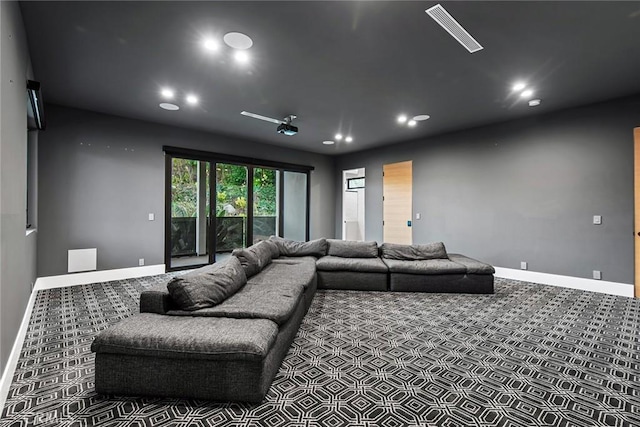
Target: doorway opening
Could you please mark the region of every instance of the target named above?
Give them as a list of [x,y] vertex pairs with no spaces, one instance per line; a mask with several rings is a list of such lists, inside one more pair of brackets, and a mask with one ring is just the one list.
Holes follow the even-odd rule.
[[343,225],[342,236],[343,240],[365,241],[365,168],[357,168],[343,171]]

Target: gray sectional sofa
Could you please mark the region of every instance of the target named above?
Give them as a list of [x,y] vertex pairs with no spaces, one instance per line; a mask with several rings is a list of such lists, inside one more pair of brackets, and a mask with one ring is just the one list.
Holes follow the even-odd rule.
[[97,335],[91,347],[95,354],[95,387],[99,394],[178,397],[230,401],[261,402],[268,390],[318,289],[341,289],[387,291],[493,293],[493,269],[490,265],[456,254],[447,254],[442,243],[412,246],[383,244],[379,247],[376,242],[351,242],[329,239],[299,242],[274,237],[245,249],[235,250],[229,260],[192,271],[141,293],[140,313],[123,320]]

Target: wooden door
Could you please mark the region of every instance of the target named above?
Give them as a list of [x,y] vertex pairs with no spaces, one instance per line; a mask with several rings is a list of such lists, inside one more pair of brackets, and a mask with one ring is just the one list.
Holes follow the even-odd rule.
[[412,244],[412,229],[409,223],[412,219],[412,161],[407,161],[391,164],[383,165],[383,236],[384,242],[404,244]]
[[635,247],[635,297],[640,299],[640,128],[635,128],[634,132],[634,209],[635,227],[634,231]]

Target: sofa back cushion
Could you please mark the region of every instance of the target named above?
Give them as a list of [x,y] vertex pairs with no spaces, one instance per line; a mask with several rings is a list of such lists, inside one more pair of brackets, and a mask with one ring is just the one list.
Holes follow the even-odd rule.
[[383,243],[380,248],[381,252],[383,258],[401,260],[416,260],[439,259],[447,259],[448,257],[444,244],[441,242],[436,242],[434,243],[419,245],[406,245],[387,243]]
[[378,257],[378,247],[377,242],[373,241],[369,242],[347,241],[334,239],[327,239],[328,248],[327,255],[348,258],[373,258]]
[[264,268],[271,263],[272,259],[271,255],[272,251],[268,243],[264,242],[259,242],[248,248],[236,249],[232,252],[232,255],[239,259],[240,262],[245,271],[247,278],[252,276],[260,272]]
[[264,240],[259,243],[263,244],[267,247],[268,247],[271,253],[271,259],[277,259],[280,255],[280,251],[278,246],[274,241],[270,240]]
[[268,239],[278,244],[280,255],[289,256],[308,256],[321,257],[327,255],[327,243],[326,239],[322,238],[305,242],[294,241],[275,236],[272,236]]
[[166,286],[172,299],[181,310],[192,311],[217,305],[236,292],[248,281],[244,270],[238,259],[231,256],[227,261],[206,266],[184,275],[172,278]]

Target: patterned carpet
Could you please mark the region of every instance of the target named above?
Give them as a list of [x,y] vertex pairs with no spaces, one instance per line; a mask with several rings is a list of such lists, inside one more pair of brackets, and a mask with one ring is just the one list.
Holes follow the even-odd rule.
[[88,350],[95,334],[136,311],[140,290],[167,279],[167,275],[41,291],[39,292],[0,426],[425,426],[640,426],[640,300],[500,279],[496,279],[496,294],[487,296],[326,291],[318,293],[266,398],[262,405],[224,404],[191,400],[138,398],[108,398],[95,395],[93,384],[93,354]]

